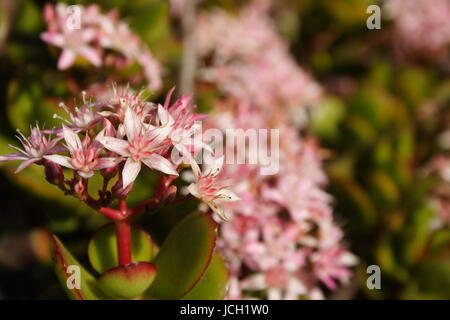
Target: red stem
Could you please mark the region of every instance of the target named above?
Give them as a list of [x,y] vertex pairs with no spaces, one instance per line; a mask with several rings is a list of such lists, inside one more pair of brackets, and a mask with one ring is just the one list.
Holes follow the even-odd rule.
[[129,220],[125,219],[126,220],[116,221],[115,223],[116,227],[117,243],[118,253],[119,265],[121,266],[126,265],[131,263],[131,226]]
[[111,208],[107,207],[102,207],[98,209],[97,210],[97,211],[108,218],[109,218],[115,221],[122,220],[125,218],[122,214],[121,211]]
[[[119,265],[121,266],[126,265],[131,263],[131,225],[129,219],[124,219],[115,222],[116,228],[117,242]],[[126,199],[119,199],[119,210],[124,216],[127,212]]]

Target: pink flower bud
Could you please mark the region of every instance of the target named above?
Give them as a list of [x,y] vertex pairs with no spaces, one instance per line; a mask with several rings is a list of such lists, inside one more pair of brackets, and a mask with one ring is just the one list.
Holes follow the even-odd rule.
[[60,165],[51,161],[45,161],[45,176],[47,181],[52,184],[57,185],[61,184],[64,180],[64,177],[62,169]]
[[161,198],[162,202],[167,202],[165,203],[171,202],[175,199],[177,191],[177,187],[173,185],[171,185],[163,191]]
[[123,189],[123,185],[122,178],[120,178],[115,184],[112,188],[111,190],[113,197],[118,198],[125,198],[128,194],[133,188],[134,183],[132,182],[129,184],[124,188]]
[[113,166],[115,167],[107,168],[103,169],[100,171],[102,176],[106,179],[111,179],[117,174],[118,170],[118,166]]
[[85,186],[81,178],[79,177],[78,177],[73,180],[72,181],[71,186],[71,190],[76,196],[80,196],[84,193],[85,189]]

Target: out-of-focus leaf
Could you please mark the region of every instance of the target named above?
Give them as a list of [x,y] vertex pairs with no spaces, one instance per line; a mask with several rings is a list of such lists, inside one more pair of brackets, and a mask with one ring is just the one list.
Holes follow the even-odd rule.
[[221,256],[217,253],[215,253],[207,270],[201,279],[197,284],[187,295],[182,298],[184,300],[220,300],[225,298],[228,281],[228,271],[226,267],[225,262]]
[[375,256],[376,262],[380,267],[384,275],[392,277],[398,281],[405,281],[408,277],[407,271],[399,265],[396,253],[394,250],[394,247],[391,235],[385,235],[376,246]]
[[361,116],[376,129],[379,130],[384,129],[391,122],[395,107],[394,100],[386,91],[374,86],[365,86],[354,96],[349,106],[349,110],[352,116]]
[[[92,266],[97,272],[102,273],[114,267],[118,266],[117,241],[117,238],[114,224],[107,224],[100,229],[89,242],[88,249],[88,255]],[[140,228],[132,227],[132,262],[150,262],[156,254],[156,247],[153,243],[149,234]]]
[[128,265],[116,267],[104,272],[99,278],[98,283],[100,288],[108,295],[114,298],[125,299],[131,299],[139,296],[146,291],[153,281],[157,272],[156,268],[153,263],[145,262],[136,262]]
[[378,170],[370,174],[369,178],[369,182],[372,192],[374,198],[376,202],[376,206],[380,208],[390,207],[394,205],[400,199],[400,194],[396,184],[389,175],[382,171]]
[[[98,286],[97,281],[72,255],[64,246],[56,236],[53,236],[54,251],[55,265],[55,269],[58,279],[71,300],[100,300],[107,299],[107,297]],[[80,272],[80,288],[69,289],[68,282],[70,283],[78,268]]]
[[325,139],[329,140],[334,141],[339,138],[340,134],[338,126],[342,119],[344,115],[344,107],[341,101],[337,98],[333,97],[330,97],[322,101],[320,105],[312,109],[312,127],[314,131],[320,136]]
[[350,178],[336,177],[332,177],[331,184],[333,193],[337,195],[339,199],[339,206],[341,210],[347,214],[349,227],[356,233],[362,234],[368,231],[376,223],[377,217],[375,209],[369,196],[365,190]]
[[396,82],[396,87],[399,92],[402,96],[408,103],[410,107],[415,108],[421,105],[424,100],[430,91],[430,89],[433,85],[433,80],[426,71],[418,68],[409,68],[401,71],[397,73]]
[[149,1],[151,2],[146,2],[133,8],[129,14],[130,20],[130,26],[139,33],[146,42],[150,44],[155,44],[159,41],[166,41],[170,29],[169,26],[169,7],[167,2],[163,1]]
[[429,231],[430,219],[434,216],[434,212],[427,206],[423,206],[412,211],[407,222],[402,231],[402,251],[405,262],[410,264],[415,262],[420,259],[423,253],[429,237]]
[[24,1],[18,0],[19,7],[17,11],[19,13],[17,18],[15,20],[15,27],[17,31],[25,33],[35,33],[43,29],[43,23],[40,10],[36,3],[32,1]]
[[391,141],[391,140],[386,137],[384,138],[379,140],[376,145],[374,149],[373,161],[375,165],[376,166],[381,169],[386,169],[390,166],[392,162],[393,152],[393,147]]
[[204,274],[212,258],[216,237],[216,224],[208,214],[204,213],[193,213],[186,217],[176,225],[162,245],[159,252],[154,261],[158,271],[157,275],[149,290],[145,293],[144,298],[149,299],[178,299],[184,296],[194,287]]
[[355,143],[366,145],[371,143],[375,140],[376,136],[376,132],[374,127],[366,119],[361,116],[357,115],[350,115],[344,120],[344,124],[343,122],[345,132],[349,135],[349,139]]
[[403,299],[450,299],[450,291],[447,289],[450,288],[450,259],[434,259],[425,261],[419,265],[412,276],[411,280],[408,284],[408,288],[404,291]]
[[337,21],[337,25],[342,26],[348,27],[365,25],[368,15],[366,12],[367,8],[371,3],[376,3],[372,0],[363,2],[358,0],[335,1],[331,0],[326,0],[322,3],[328,8],[330,14],[332,14]]

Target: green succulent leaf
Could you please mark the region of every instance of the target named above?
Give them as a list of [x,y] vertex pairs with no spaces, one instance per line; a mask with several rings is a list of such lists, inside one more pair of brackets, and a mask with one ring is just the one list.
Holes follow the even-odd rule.
[[[117,243],[117,239],[114,224],[107,224],[100,229],[89,242],[88,247],[88,256],[92,266],[97,272],[102,273],[114,267],[118,266]],[[142,229],[136,227],[132,227],[132,261],[135,262],[141,261],[150,262],[155,256],[157,252],[157,247],[152,241],[150,235]]]
[[130,299],[135,298],[141,295],[149,288],[155,277],[157,271],[154,264],[147,262],[137,262],[122,266],[112,268],[101,275],[98,281],[100,287],[105,293],[114,298],[125,299]]
[[[98,300],[109,299],[100,289],[94,276],[89,273],[72,255],[64,246],[56,236],[53,236],[54,258],[55,271],[60,282],[70,299],[75,300]],[[75,279],[77,270],[80,270],[79,279],[79,290],[75,284],[71,290],[67,284],[74,284],[73,281]]]
[[226,267],[225,262],[221,256],[217,253],[215,253],[207,270],[201,279],[193,289],[186,295],[181,299],[186,300],[219,300],[223,299],[226,293],[227,286],[228,282],[228,271]]
[[187,216],[175,226],[162,245],[159,252],[154,261],[158,271],[155,280],[144,296],[145,299],[179,299],[187,294],[194,287],[204,274],[210,263],[215,245],[216,235],[216,224],[207,213],[194,213]]

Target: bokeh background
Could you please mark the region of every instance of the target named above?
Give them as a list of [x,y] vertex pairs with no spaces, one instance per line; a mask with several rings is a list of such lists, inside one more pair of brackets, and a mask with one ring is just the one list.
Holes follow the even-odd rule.
[[[151,101],[162,102],[167,91],[176,83],[180,92],[193,93],[200,110],[213,113],[227,105],[218,107],[217,100],[225,97],[254,94],[257,101],[269,87],[287,89],[285,96],[301,95],[302,107],[289,107],[271,103],[264,108],[277,108],[296,120],[295,127],[304,139],[314,139],[327,177],[326,191],[332,195],[333,219],[342,231],[342,242],[358,261],[350,266],[351,273],[344,282],[332,290],[322,284],[323,298],[340,299],[450,299],[450,293],[450,95],[450,0],[396,0],[376,1],[354,0],[288,0],[264,1],[264,13],[277,37],[268,38],[284,48],[289,57],[277,56],[265,70],[254,77],[270,77],[272,66],[278,66],[277,59],[287,59],[300,71],[294,77],[265,83],[266,87],[249,89],[237,81],[252,83],[252,71],[236,68],[230,70],[244,73],[234,76],[219,68],[209,74],[206,67],[212,64],[214,54],[224,52],[231,55],[231,45],[249,47],[248,35],[231,34],[226,41],[208,33],[207,19],[200,18],[217,10],[238,19],[252,1],[222,0],[198,1],[193,26],[199,21],[206,24],[198,30],[204,37],[194,52],[200,53],[198,59],[186,57],[194,45],[186,39],[186,3],[182,1],[142,0],[107,0],[101,1],[69,1],[68,4],[98,4],[102,11],[116,9],[120,16],[141,39],[162,66],[163,89],[153,91]],[[57,233],[82,260],[89,237],[105,220],[75,200],[61,195],[58,189],[46,182],[39,167],[31,167],[15,176],[16,163],[1,163],[0,176],[0,299],[39,299],[63,297],[52,268],[48,233]],[[75,67],[62,71],[57,69],[58,48],[50,46],[39,38],[47,27],[42,14],[46,1],[18,0],[1,0],[0,8],[0,154],[9,153],[16,127],[28,134],[30,125],[36,121],[49,127],[57,123],[52,117],[60,101],[73,102],[88,85],[110,81],[111,67],[96,70],[85,61],[77,61]],[[196,208],[195,202],[154,217],[144,217],[141,222],[162,239],[178,218],[176,211],[188,212]],[[366,267],[373,264],[381,266],[381,290],[368,290]],[[367,7],[376,3],[381,9],[381,29],[369,30],[366,25]],[[136,202],[152,192],[152,175],[139,182],[139,191],[132,194],[131,202]],[[138,66],[133,65],[115,74],[114,81],[129,79]],[[309,89],[288,88],[299,76]],[[254,37],[268,35],[256,32],[265,25],[251,25],[251,18],[247,28],[256,30]]]

